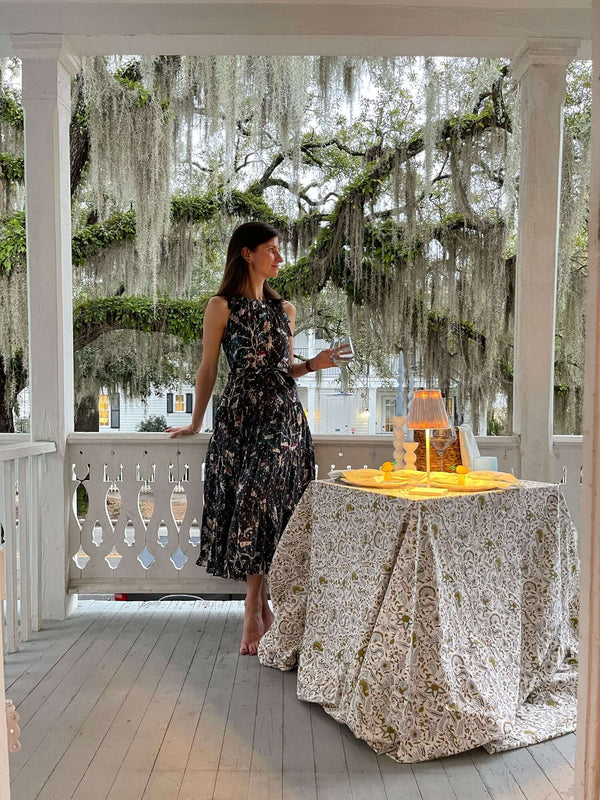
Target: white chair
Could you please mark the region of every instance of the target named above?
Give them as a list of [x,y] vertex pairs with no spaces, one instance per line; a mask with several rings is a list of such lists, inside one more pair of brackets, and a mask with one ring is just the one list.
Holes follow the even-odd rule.
[[468,424],[463,424],[459,426],[459,439],[462,464],[470,470],[489,470],[498,471],[498,462],[496,457],[485,456],[481,456],[475,437],[471,428]]

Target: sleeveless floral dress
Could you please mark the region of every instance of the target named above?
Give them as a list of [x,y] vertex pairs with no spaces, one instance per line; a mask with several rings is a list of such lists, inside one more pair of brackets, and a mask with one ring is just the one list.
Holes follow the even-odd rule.
[[221,343],[230,367],[229,378],[216,415],[214,432],[208,446],[205,467],[204,507],[201,531],[200,554],[197,563],[216,576],[243,580],[247,574],[264,574],[268,572],[277,543],[295,507],[309,482],[314,478],[314,454],[311,436],[303,409],[298,397],[295,380],[290,375],[289,320],[280,303],[252,299],[238,295],[228,298],[230,314]]

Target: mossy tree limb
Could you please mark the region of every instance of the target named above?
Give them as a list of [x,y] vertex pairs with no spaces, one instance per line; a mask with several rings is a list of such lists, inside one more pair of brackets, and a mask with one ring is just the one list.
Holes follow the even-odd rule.
[[178,337],[182,342],[187,343],[201,339],[204,311],[209,296],[194,300],[189,300],[178,298],[160,298],[155,305],[150,298],[137,296],[119,296],[115,297],[86,299],[75,302],[73,318],[73,346],[76,351],[91,343],[105,333],[117,330],[135,330],[144,332],[168,334]]

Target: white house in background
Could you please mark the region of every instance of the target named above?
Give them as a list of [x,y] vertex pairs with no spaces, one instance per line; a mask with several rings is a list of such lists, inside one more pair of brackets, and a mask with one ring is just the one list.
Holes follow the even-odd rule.
[[[348,396],[341,393],[340,369],[334,368],[317,373],[312,373],[298,379],[298,393],[313,433],[352,435],[369,435],[394,431],[392,419],[395,414],[396,390],[383,382],[378,375],[370,376],[367,384],[359,383]],[[104,432],[135,432],[143,419],[152,416],[164,416],[168,426],[186,425],[191,421],[194,399],[194,385],[182,384],[174,391],[158,390],[145,401],[125,398],[121,393],[110,393],[104,389],[99,396],[99,431]],[[298,334],[294,340],[294,353],[307,359],[329,346],[328,341],[317,338],[314,330]],[[217,407],[211,396],[202,425],[202,432],[212,431],[214,426],[214,413]]]

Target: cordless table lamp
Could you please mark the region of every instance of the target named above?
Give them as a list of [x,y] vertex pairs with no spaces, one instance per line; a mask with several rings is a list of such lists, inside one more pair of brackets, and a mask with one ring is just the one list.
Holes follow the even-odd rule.
[[438,495],[445,494],[446,490],[440,490],[431,486],[430,471],[430,429],[451,428],[450,423],[444,407],[444,403],[439,389],[423,389],[415,390],[408,417],[407,428],[415,430],[425,430],[426,444],[426,457],[427,487],[419,487],[419,494]]

